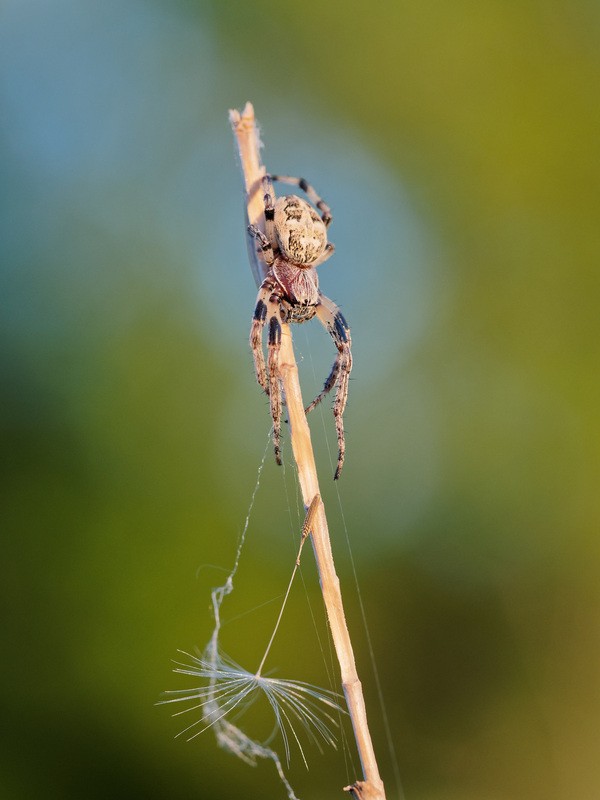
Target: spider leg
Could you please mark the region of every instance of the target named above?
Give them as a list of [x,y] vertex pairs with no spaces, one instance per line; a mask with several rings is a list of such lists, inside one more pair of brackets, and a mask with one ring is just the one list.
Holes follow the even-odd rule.
[[250,236],[257,240],[260,243],[259,252],[261,252],[266,264],[270,267],[273,263],[275,258],[273,248],[271,243],[267,236],[254,225],[249,225],[247,229]]
[[[306,413],[312,410],[320,403],[336,384],[341,370],[345,369],[349,377],[352,366],[350,329],[344,317],[336,304],[324,295],[320,294],[320,301],[316,312],[317,316],[332,337],[338,350],[338,354],[327,379],[321,392],[306,409]],[[343,412],[346,403],[347,393],[347,388],[342,409]]]
[[265,229],[267,238],[271,243],[274,250],[278,250],[277,245],[277,239],[275,233],[274,212],[275,194],[271,176],[267,174],[263,176],[262,182],[264,194],[264,198]]
[[280,444],[282,397],[279,376],[279,355],[281,343],[281,325],[279,319],[279,304],[277,304],[276,312],[270,316],[268,330],[268,353],[267,368],[269,391],[270,410],[273,423],[273,442],[276,463],[281,466],[282,462]]
[[256,376],[258,383],[268,396],[269,388],[263,351],[262,346],[262,334],[270,304],[270,299],[275,286],[271,279],[267,277],[260,286],[257,296],[251,327],[249,341],[253,356]]
[[330,207],[322,200],[315,190],[305,179],[288,176],[275,175],[267,176],[271,181],[276,181],[296,185],[307,195],[309,199],[321,213],[321,219],[327,228],[332,220],[332,215]]
[[351,340],[350,331],[347,323],[336,304],[324,295],[320,295],[320,302],[316,309],[317,316],[334,340],[338,352],[330,373],[321,392],[306,409],[306,414],[317,406],[332,389],[336,386],[336,393],[333,405],[333,412],[335,420],[338,443],[338,460],[334,479],[338,479],[341,473],[345,455],[345,441],[343,421],[343,414],[347,403],[349,378],[352,367]]
[[[281,411],[282,403],[278,364],[281,341],[281,326],[282,312],[280,306],[281,299],[277,293],[275,284],[268,276],[259,289],[250,332],[250,345],[253,355],[256,375],[258,383],[269,397],[271,415],[273,422],[273,439],[276,462],[281,465],[280,433],[281,429]],[[267,346],[268,350],[267,364],[265,361],[262,346],[262,330],[268,322]]]

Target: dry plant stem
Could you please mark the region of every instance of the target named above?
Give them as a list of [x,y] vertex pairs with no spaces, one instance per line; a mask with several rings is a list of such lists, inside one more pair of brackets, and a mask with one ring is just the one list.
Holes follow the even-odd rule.
[[[379,773],[368,725],[361,683],[357,674],[352,646],[345,618],[339,582],[335,569],[324,506],[321,501],[314,516],[311,538],[318,568],[321,587],[335,649],[339,661],[343,688],[352,723],[364,779],[344,788],[361,800],[385,800],[384,786]],[[279,365],[290,426],[292,446],[305,508],[309,507],[315,495],[320,493],[310,434],[303,403],[289,325],[283,325]],[[266,171],[260,160],[260,144],[252,105],[248,102],[243,112],[230,110],[230,120],[238,145],[245,184],[248,221],[264,231],[261,179]],[[266,273],[265,265],[260,262],[253,242],[247,237],[250,259],[257,287],[262,281]]]

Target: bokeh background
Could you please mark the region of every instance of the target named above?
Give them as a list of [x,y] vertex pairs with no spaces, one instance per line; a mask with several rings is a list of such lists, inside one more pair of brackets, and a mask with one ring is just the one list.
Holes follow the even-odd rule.
[[[352,325],[356,363],[347,413],[347,463],[337,490],[331,479],[336,442],[328,406],[311,423],[347,611],[389,798],[401,798],[387,744],[346,542],[351,542],[406,800],[594,800],[600,796],[600,458],[600,154],[600,6],[594,0],[501,2],[235,2],[227,0],[4,0],[0,7],[0,219],[2,375],[2,614],[0,794],[7,798],[284,798],[270,763],[252,770],[217,748],[209,731],[188,744],[174,737],[184,724],[154,704],[164,690],[191,685],[170,672],[177,649],[202,648],[211,632],[210,593],[230,568],[268,440],[268,408],[255,383],[246,339],[256,291],[247,262],[240,175],[226,111],[253,100],[262,128],[269,170],[307,177],[333,207],[336,257],[320,270],[323,290],[339,302]],[[285,468],[277,469],[268,448],[234,595],[224,607],[223,647],[252,670],[268,637],[293,560],[301,514],[287,440]],[[325,684],[329,647],[309,551],[269,664],[281,675]],[[295,752],[288,774],[300,798],[331,798],[359,774],[356,759],[308,746],[309,773]],[[333,359],[332,343],[316,323],[294,330],[305,395],[317,391]],[[247,724],[263,725],[259,707]]]

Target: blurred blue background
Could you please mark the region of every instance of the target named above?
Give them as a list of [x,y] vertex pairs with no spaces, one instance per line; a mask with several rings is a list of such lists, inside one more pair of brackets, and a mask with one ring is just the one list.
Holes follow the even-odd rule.
[[[398,797],[361,623],[344,534],[344,518],[353,548],[407,800],[595,800],[600,794],[599,476],[600,12],[597,2],[370,3],[306,0],[302,3],[133,0],[5,0],[0,7],[0,216],[3,480],[1,797],[11,798],[285,797],[270,764],[252,771],[216,747],[210,732],[188,744],[172,738],[183,725],[153,705],[163,690],[183,686],[169,665],[177,650],[203,646],[210,633],[209,591],[230,569],[267,441],[270,416],[253,377],[247,334],[256,291],[247,262],[240,174],[226,111],[252,100],[261,123],[268,169],[308,178],[333,208],[336,255],[320,272],[323,291],[340,304],[353,329],[355,366],[347,415],[347,460],[338,493],[331,479],[335,438],[330,410],[314,414],[311,423],[336,556],[388,798]],[[255,669],[292,564],[301,515],[287,440],[282,471],[267,452],[235,594],[225,607],[224,647],[237,661]],[[281,676],[323,683],[326,677],[305,594],[325,630],[311,555],[304,558],[306,593],[299,582],[270,661]],[[289,772],[299,797],[329,798],[360,773],[340,755],[308,748],[309,773],[296,755]],[[293,331],[306,398],[318,390],[334,358],[332,343],[316,323]]]

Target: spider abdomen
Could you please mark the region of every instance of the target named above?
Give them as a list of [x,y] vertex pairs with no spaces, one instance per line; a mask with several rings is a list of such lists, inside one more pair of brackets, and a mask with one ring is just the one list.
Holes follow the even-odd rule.
[[308,266],[317,260],[322,254],[327,243],[327,234],[325,224],[313,208],[305,201],[294,195],[288,195],[277,199],[274,209],[274,219],[275,231],[280,251],[285,258],[294,263]]

